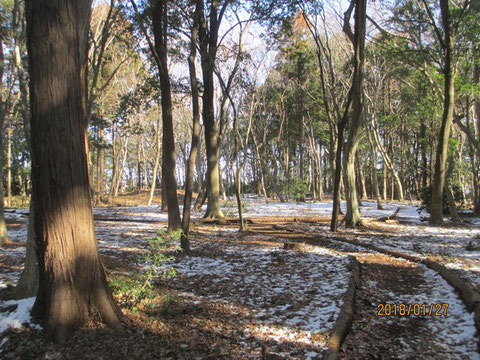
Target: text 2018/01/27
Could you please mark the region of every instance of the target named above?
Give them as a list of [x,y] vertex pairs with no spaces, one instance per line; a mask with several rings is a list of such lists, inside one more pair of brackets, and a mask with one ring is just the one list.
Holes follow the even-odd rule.
[[450,304],[444,303],[435,303],[429,304],[425,303],[421,304],[417,303],[411,304],[403,304],[405,303],[395,304],[381,303],[377,305],[377,316],[447,316],[447,311]]

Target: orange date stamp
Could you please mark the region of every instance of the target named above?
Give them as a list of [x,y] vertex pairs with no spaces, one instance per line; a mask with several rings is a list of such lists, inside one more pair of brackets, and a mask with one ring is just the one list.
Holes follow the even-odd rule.
[[449,305],[448,303],[433,303],[429,304],[425,303],[421,304],[419,303],[407,304],[403,303],[397,304],[381,303],[377,305],[377,310],[376,315],[379,316],[447,316],[447,313]]

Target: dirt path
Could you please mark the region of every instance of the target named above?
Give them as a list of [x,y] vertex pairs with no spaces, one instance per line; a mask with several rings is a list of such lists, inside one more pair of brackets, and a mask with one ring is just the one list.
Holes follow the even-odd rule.
[[[303,238],[309,243],[324,247],[332,248],[356,257],[361,265],[361,276],[355,304],[355,313],[352,327],[340,351],[341,358],[348,359],[480,359],[477,337],[474,330],[472,314],[467,311],[463,303],[453,290],[439,274],[421,264],[378,253],[374,251],[340,241],[340,237],[321,237]],[[289,241],[311,234],[311,229],[306,230],[304,225],[294,224],[272,225],[280,236],[288,237]]]
[[[473,335],[461,332],[464,324],[468,319],[465,308],[458,299],[452,298],[451,291],[437,274],[421,265],[383,255],[372,254],[358,257],[361,262],[361,283],[357,293],[355,318],[350,332],[342,348],[341,356],[346,359],[474,359],[479,357],[476,347],[476,340]],[[448,308],[444,305],[438,306],[438,315],[429,315],[431,304],[449,304]],[[406,304],[406,306],[401,315],[400,304]],[[410,315],[406,314],[410,305],[414,306],[410,311]],[[421,314],[415,317],[413,308]],[[426,304],[424,317],[423,304]]]

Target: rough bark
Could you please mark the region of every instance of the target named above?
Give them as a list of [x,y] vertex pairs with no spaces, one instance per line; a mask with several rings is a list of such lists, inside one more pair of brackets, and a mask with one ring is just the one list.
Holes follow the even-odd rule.
[[120,333],[124,332],[120,320],[121,313],[114,301],[108,286],[103,268],[99,258],[93,223],[87,163],[86,135],[88,122],[86,104],[87,43],[91,1],[87,0],[26,0],[27,44],[29,57],[32,159],[32,178],[34,198],[34,221],[39,269],[39,289],[32,314],[43,320],[48,336],[59,342],[65,342],[75,330],[87,323],[92,313],[99,314],[104,322]]

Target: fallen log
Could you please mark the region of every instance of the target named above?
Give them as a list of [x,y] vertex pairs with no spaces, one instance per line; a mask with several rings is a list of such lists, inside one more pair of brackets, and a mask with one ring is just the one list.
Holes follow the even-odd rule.
[[392,215],[379,218],[378,221],[385,222],[389,221],[390,220],[396,220],[399,212],[399,211],[404,208],[401,207],[397,207],[397,208]]
[[335,325],[330,334],[327,349],[323,355],[323,360],[335,360],[339,359],[339,351],[349,331],[353,321],[355,310],[355,305],[356,291],[359,285],[360,273],[360,265],[356,258],[352,257],[352,270],[347,291],[344,297],[344,301]]

